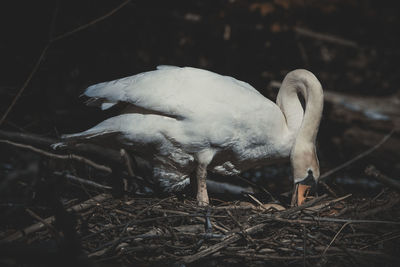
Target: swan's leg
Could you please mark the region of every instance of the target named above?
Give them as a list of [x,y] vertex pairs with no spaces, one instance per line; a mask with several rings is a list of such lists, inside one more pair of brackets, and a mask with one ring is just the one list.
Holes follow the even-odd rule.
[[201,151],[196,155],[198,166],[197,164],[196,175],[196,186],[197,192],[196,196],[197,200],[199,206],[206,206],[209,204],[209,200],[208,195],[206,183],[207,173],[207,168],[210,163],[212,160],[216,152],[214,149],[209,148]]
[[197,167],[196,173],[197,191],[197,197],[196,195],[198,205],[201,206],[206,206],[209,204],[209,200],[208,196],[206,183],[207,171],[207,165],[205,164],[199,163]]

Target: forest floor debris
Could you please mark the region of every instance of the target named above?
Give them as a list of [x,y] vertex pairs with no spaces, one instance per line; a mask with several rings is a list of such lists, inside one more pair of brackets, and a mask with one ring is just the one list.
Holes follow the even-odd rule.
[[[83,252],[94,263],[117,261],[123,265],[136,264],[143,266],[186,264],[206,264],[212,266],[218,258],[218,266],[243,263],[249,266],[258,266],[261,262],[275,264],[295,265],[306,264],[328,264],[345,266],[355,264],[366,266],[376,266],[384,263],[388,266],[394,266],[398,258],[400,243],[400,208],[392,203],[400,198],[399,193],[388,190],[370,199],[356,198],[349,195],[335,199],[324,195],[313,199],[299,207],[286,208],[265,204],[265,207],[247,202],[225,202],[214,199],[213,205],[207,208],[199,208],[192,199],[179,200],[173,196],[162,199],[152,198],[136,198],[114,199],[108,194],[101,194],[69,209],[75,213],[77,220],[75,229]],[[1,229],[2,243],[18,240],[30,245],[54,239],[54,228],[47,225],[54,222],[54,217],[50,217],[27,228],[22,232],[17,229],[12,235],[4,236],[13,229]],[[57,234],[65,239],[69,238],[62,233]]]

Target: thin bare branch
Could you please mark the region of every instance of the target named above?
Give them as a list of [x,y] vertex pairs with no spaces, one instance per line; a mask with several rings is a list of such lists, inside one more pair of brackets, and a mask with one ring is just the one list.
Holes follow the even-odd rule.
[[361,159],[370,154],[380,147],[392,136],[395,131],[395,129],[392,129],[387,135],[382,138],[382,140],[372,147],[360,154],[348,161],[326,172],[320,176],[320,179],[323,179],[339,171],[348,166]]
[[87,185],[97,188],[105,190],[111,190],[112,188],[113,187],[103,185],[90,180],[81,178],[70,174],[65,174],[61,172],[56,171],[54,174],[59,176],[63,176],[68,179]]
[[29,75],[22,86],[17,93],[11,103],[8,107],[6,111],[3,115],[0,120],[0,126],[1,126],[14,106],[24,91],[27,86],[30,82],[33,76],[34,76],[38,69],[41,63],[42,62],[47,51],[50,46],[50,44],[47,44],[43,49],[37,61]]
[[387,176],[381,173],[375,166],[371,165],[365,169],[365,172],[367,175],[372,177],[377,181],[393,188],[397,190],[398,191],[400,191],[400,182]]
[[[0,120],[0,128],[3,123],[28,85],[40,66],[48,50],[52,44],[58,41],[70,36],[87,28],[111,16],[119,10],[131,2],[131,0],[126,0],[116,7],[104,15],[97,18],[93,20],[86,24],[80,26],[72,30],[59,35],[49,40],[49,41],[45,46],[42,51],[32,70],[22,86],[19,90],[3,115]],[[54,28],[53,24],[51,28]]]
[[297,34],[302,35],[316,39],[328,42],[342,45],[352,47],[358,47],[357,43],[353,41],[349,40],[329,34],[320,33],[304,28],[299,27],[295,27],[294,30]]
[[[50,224],[54,222],[55,218],[54,216],[51,216],[37,223],[27,227],[8,236],[0,241],[1,242],[9,242],[14,241],[23,237],[27,235],[38,231],[42,229],[47,225],[45,224]],[[69,211],[73,211],[77,212],[82,211],[100,203],[112,197],[108,194],[101,194],[94,197],[74,206],[67,210]]]
[[11,145],[17,147],[30,150],[32,151],[48,157],[53,158],[59,159],[68,160],[72,159],[86,164],[96,169],[106,172],[111,173],[112,171],[110,167],[96,163],[93,161],[84,157],[72,154],[66,155],[61,155],[52,153],[32,146],[13,142],[8,140],[4,140],[0,139],[0,143],[3,143]]
[[70,36],[76,33],[86,29],[95,24],[106,19],[111,16],[119,10],[131,2],[131,0],[127,0],[123,2],[115,8],[110,11],[104,15],[97,18],[91,21],[72,30],[66,32],[55,37],[50,40],[51,43],[55,42]]
[[324,256],[333,243],[344,228],[352,222],[347,222],[345,223],[344,223],[337,233],[335,235],[331,241],[325,249],[322,254],[322,256]]

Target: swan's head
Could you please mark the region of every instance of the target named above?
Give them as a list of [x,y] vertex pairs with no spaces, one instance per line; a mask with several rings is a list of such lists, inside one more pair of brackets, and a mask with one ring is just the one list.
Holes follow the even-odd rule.
[[297,205],[301,205],[310,191],[315,191],[317,186],[318,181],[320,174],[318,158],[317,159],[315,144],[308,142],[300,142],[300,140],[296,140],[296,143],[292,150],[291,155],[291,162],[293,170],[295,189],[294,193],[294,197],[292,203],[297,202]]

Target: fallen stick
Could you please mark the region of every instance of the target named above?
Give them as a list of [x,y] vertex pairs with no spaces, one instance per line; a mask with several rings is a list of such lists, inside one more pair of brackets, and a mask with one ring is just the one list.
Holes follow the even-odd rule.
[[308,208],[306,208],[306,211],[318,211],[324,208],[341,201],[353,195],[351,194],[346,194],[348,195],[331,200],[325,202]]
[[[68,146],[68,151],[72,151],[79,154],[89,155],[109,161],[120,164],[123,163],[120,153],[116,150],[98,146],[93,144],[77,144],[73,146]],[[49,148],[51,145],[60,141],[52,138],[44,137],[33,134],[24,133],[8,131],[0,130],[0,138],[15,142],[33,146],[37,147],[38,146],[44,148]]]
[[58,176],[62,176],[73,181],[74,181],[91,186],[97,188],[108,190],[112,190],[112,187],[103,185],[90,180],[78,177],[73,175],[60,172],[57,171],[53,173]]
[[72,159],[86,164],[96,169],[106,172],[111,173],[112,171],[110,167],[95,163],[95,162],[87,158],[80,156],[72,154],[66,155],[55,154],[29,145],[22,144],[14,142],[7,140],[0,140],[0,143],[3,143],[11,145],[17,147],[30,150],[32,151],[48,157],[53,158],[67,160]]
[[[9,242],[17,240],[29,234],[31,234],[40,230],[41,230],[46,227],[46,224],[50,224],[54,222],[55,220],[55,216],[51,216],[43,220],[43,222],[39,222],[27,227],[12,234],[6,237],[0,241],[0,243],[5,242]],[[112,197],[108,194],[100,194],[88,200],[87,200],[68,209],[66,210],[77,212],[82,211],[91,207],[97,205],[106,200]]]
[[378,213],[389,210],[398,203],[400,202],[400,198],[398,197],[394,197],[386,204],[378,207],[366,210],[367,211],[357,213],[356,215],[358,218],[362,218],[366,217],[371,216]]
[[[246,257],[252,259],[257,258],[255,259],[272,260],[280,260],[284,261],[291,260],[302,260],[304,256],[288,256],[272,255],[260,254],[241,252],[235,252],[234,254],[230,253],[223,253],[226,255],[241,257]],[[306,259],[316,259],[324,257],[332,257],[343,256],[347,255],[341,248],[333,247],[330,249],[334,252],[323,255],[306,255]],[[365,251],[357,249],[346,249],[352,253],[363,255],[370,255],[393,259],[393,258],[381,252],[374,251],[368,250],[370,251]],[[313,248],[317,251],[321,251],[324,249],[322,246],[318,246]]]
[[361,159],[368,155],[380,147],[392,136],[395,131],[395,129],[393,129],[379,142],[375,145],[362,153],[356,156],[350,160],[328,171],[321,175],[319,179],[321,179],[321,180],[335,173],[344,168]]
[[51,138],[39,136],[38,135],[25,133],[17,132],[10,131],[0,130],[0,138],[10,140],[15,142],[26,143],[37,146],[48,147],[52,144],[57,142],[57,140]]
[[43,224],[47,228],[49,233],[50,233],[58,242],[60,238],[59,234],[54,226],[49,223],[48,223],[42,218],[34,212],[28,208],[26,208],[25,211],[31,216]]
[[[251,254],[243,252],[237,252],[233,254],[231,253],[224,253],[224,254],[232,256],[249,258],[252,259],[256,259],[267,260],[272,261],[270,260],[288,261],[303,260],[305,256],[286,256],[258,254],[251,253]],[[324,255],[327,257],[335,257],[345,255],[345,253],[343,252],[337,252],[339,253],[335,253]],[[322,257],[322,255],[306,255],[306,259],[317,259]]]
[[324,256],[333,243],[336,239],[346,226],[350,224],[350,222],[346,222],[346,224],[345,222],[336,234],[335,234],[333,238],[324,250],[321,256]]
[[308,208],[321,201],[327,197],[327,195],[325,194],[323,195],[315,198],[299,206],[293,207],[291,208],[280,212],[273,216],[280,217],[284,217]]
[[221,242],[207,248],[193,255],[183,257],[181,261],[181,263],[189,264],[216,252],[222,249],[230,244],[235,242],[242,238],[244,234],[249,235],[254,234],[260,231],[268,224],[264,223],[263,223],[246,229],[238,233],[234,233],[229,235]]
[[[351,248],[347,248],[345,249],[353,254],[370,255],[376,256],[387,257],[389,256],[379,251],[368,250],[364,250]],[[342,252],[342,249],[337,247],[330,247],[330,251],[335,253],[336,252]],[[321,246],[317,246],[313,248],[317,251],[324,251],[325,249],[325,247]],[[321,255],[321,256],[325,256],[330,254],[326,254],[325,255]]]
[[400,225],[400,222],[393,221],[375,220],[367,220],[349,219],[334,218],[328,217],[317,217],[312,220],[302,219],[305,221],[324,222],[329,222],[342,223],[340,222],[347,223],[365,223],[384,224],[393,224]]
[[383,174],[377,169],[372,164],[365,169],[365,173],[369,176],[373,177],[375,180],[386,185],[395,189],[398,191],[400,191],[400,182],[397,181]]
[[320,33],[304,28],[299,27],[295,27],[294,30],[297,34],[313,38],[319,40],[325,41],[342,45],[352,47],[358,47],[357,43],[353,41],[349,40],[329,34]]

